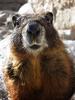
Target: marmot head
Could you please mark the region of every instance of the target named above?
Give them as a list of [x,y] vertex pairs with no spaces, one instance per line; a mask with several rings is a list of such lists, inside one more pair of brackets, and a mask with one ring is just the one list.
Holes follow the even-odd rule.
[[[47,13],[40,14],[36,14],[30,15],[32,14],[28,15],[24,15],[22,16],[17,14],[14,16],[12,18],[13,23],[14,27],[14,33],[16,38],[14,39],[16,39],[16,43],[14,44],[17,44],[17,48],[19,47],[28,51],[29,52],[34,52],[32,53],[42,51],[43,49],[52,46],[50,45],[54,45],[52,43],[53,39],[55,42],[55,38],[59,37],[58,36],[56,31],[53,26],[53,14],[51,12],[47,12]],[[19,35],[19,39],[18,37]],[[14,41],[15,43],[15,40]]]

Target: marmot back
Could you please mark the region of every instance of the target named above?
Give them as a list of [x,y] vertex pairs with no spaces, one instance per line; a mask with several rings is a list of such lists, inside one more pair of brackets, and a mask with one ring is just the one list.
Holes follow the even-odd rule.
[[16,14],[12,19],[14,27],[14,28],[10,41],[10,52],[9,57],[7,60],[6,68],[4,72],[4,76],[6,85],[8,91],[8,95],[11,99],[12,100],[53,100],[69,100],[73,94],[74,90],[73,89],[73,66],[72,62],[69,57],[62,42],[59,37],[58,34],[53,25],[53,14],[50,12],[48,12],[43,14],[25,15],[23,16]]

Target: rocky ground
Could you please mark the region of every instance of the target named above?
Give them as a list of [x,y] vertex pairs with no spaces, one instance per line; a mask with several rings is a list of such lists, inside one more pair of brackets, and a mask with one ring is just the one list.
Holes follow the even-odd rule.
[[7,55],[7,49],[8,45],[9,41],[8,43],[9,39],[9,35],[7,38],[1,41],[0,42],[0,100],[9,100],[7,98],[7,94],[4,82],[3,75],[3,69],[2,71],[3,67],[3,66],[5,62]]

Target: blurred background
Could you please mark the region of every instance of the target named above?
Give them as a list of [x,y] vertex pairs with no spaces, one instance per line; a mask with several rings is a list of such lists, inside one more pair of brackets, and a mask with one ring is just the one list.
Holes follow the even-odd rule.
[[[54,23],[55,27],[59,32],[60,37],[62,37],[64,39],[71,40],[69,39],[74,40],[75,40],[75,0],[28,0],[30,1],[24,0],[0,0],[0,27],[1,25],[0,30],[0,40],[1,40],[7,36],[7,34],[11,34],[10,33],[10,32],[8,33],[8,29],[10,29],[11,31],[12,27],[10,23],[10,17],[16,12],[20,9],[20,7],[28,2],[31,6],[33,9],[34,7],[36,11],[38,6],[39,9],[39,7],[43,8],[43,6],[45,10],[48,10],[53,12],[54,16]],[[10,25],[8,27],[9,27],[7,30],[7,25],[6,24]],[[29,8],[24,8],[27,9]]]

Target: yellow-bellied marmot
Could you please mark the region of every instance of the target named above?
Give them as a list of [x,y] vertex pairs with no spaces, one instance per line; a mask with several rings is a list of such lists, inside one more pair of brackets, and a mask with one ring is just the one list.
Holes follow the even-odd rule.
[[14,29],[10,40],[10,53],[9,57],[7,61],[6,68],[4,72],[5,83],[6,83],[7,88],[9,97],[11,97],[11,100],[69,100],[72,95],[74,91],[73,82],[73,65],[66,51],[62,42],[59,37],[57,32],[53,26],[53,14],[50,12],[49,12],[42,14],[26,15],[22,16],[17,14],[14,16],[13,16],[12,20],[14,24]]

